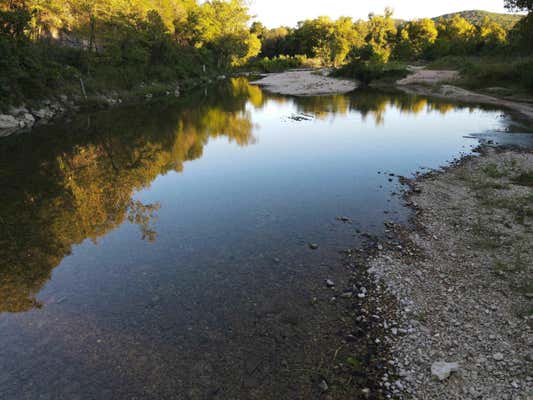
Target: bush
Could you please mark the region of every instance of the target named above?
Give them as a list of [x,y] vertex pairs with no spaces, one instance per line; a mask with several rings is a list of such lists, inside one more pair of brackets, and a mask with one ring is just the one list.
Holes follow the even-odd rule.
[[480,58],[463,59],[461,63],[455,66],[462,66],[461,71],[464,77],[466,85],[473,88],[480,88],[494,86],[500,86],[524,89],[529,92],[533,92],[533,58],[529,57],[527,58],[519,58],[503,60]]
[[402,64],[396,63],[383,63],[375,61],[367,61],[355,60],[345,65],[335,72],[335,75],[347,77],[358,80],[360,82],[364,85],[368,85],[377,80],[385,82],[398,80],[406,76],[408,72]]
[[268,73],[277,72],[281,72],[290,69],[307,67],[308,68],[313,68],[320,67],[321,63],[317,59],[308,58],[304,55],[289,56],[282,55],[272,58],[267,57],[250,62],[247,67]]

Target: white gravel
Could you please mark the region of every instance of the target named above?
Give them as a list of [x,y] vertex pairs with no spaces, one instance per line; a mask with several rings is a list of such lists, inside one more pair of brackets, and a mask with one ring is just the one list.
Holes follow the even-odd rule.
[[261,79],[250,83],[261,86],[266,90],[270,92],[284,95],[305,96],[310,96],[327,95],[348,93],[354,90],[358,87],[357,82],[350,80],[333,78],[328,76],[329,70],[293,70],[280,73],[275,73],[267,75]]

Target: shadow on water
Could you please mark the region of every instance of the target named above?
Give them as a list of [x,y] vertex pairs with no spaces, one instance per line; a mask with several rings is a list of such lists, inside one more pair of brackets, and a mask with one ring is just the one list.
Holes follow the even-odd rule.
[[[337,247],[327,242],[358,244],[354,228],[323,226],[324,250],[309,253],[305,235],[295,238],[296,229],[317,229],[309,220],[322,218],[321,212],[342,212],[341,203],[354,213],[361,209],[360,220],[374,224],[357,227],[382,226],[390,195],[385,189],[377,194],[359,193],[356,187],[338,195],[330,206],[328,192],[317,196],[317,208],[309,208],[306,220],[292,219],[285,203],[307,195],[306,170],[315,171],[317,190],[326,181],[345,188],[347,181],[335,182],[334,175],[351,164],[340,164],[334,153],[327,160],[291,140],[294,129],[302,132],[316,122],[346,123],[332,132],[363,124],[369,119],[376,128],[386,124],[389,113],[395,118],[435,112],[442,115],[462,109],[456,105],[398,93],[359,91],[349,95],[295,98],[267,94],[237,78],[182,99],[79,116],[71,121],[37,129],[32,133],[0,141],[0,183],[3,193],[0,211],[0,348],[0,397],[8,399],[32,398],[258,398],[318,398],[316,381],[332,363],[331,348],[344,338],[335,324],[339,313],[349,319],[352,313],[330,303],[331,291],[323,286],[323,278],[344,279]],[[217,158],[208,171],[199,170],[207,143],[220,146],[221,140],[239,148],[269,146],[269,135],[261,136],[264,123],[287,135],[272,146],[259,167],[250,173],[248,160],[235,161],[236,172],[228,167],[228,186],[245,186],[246,194],[208,191],[213,183],[206,178],[208,200],[197,197],[190,201],[210,205],[201,212],[213,216],[205,225],[213,225],[217,238],[188,239],[174,228],[171,213],[182,206],[158,200],[158,195],[139,197],[136,193],[175,192],[174,174],[187,176],[186,163],[199,159],[194,171],[200,177],[228,165]],[[282,214],[264,213],[263,230],[251,224],[234,240],[228,221],[254,201],[254,186],[244,179],[257,180],[257,185],[270,185],[272,178],[292,169],[304,168],[289,187],[280,187],[279,205],[265,194],[264,202]],[[360,180],[362,189],[389,183],[373,170]],[[211,211],[212,203],[239,203],[238,195],[244,198],[241,210]],[[283,148],[290,146],[298,163],[286,159],[274,168],[267,163],[281,157]],[[121,246],[96,254],[98,242],[122,239]],[[224,237],[235,246],[228,255],[216,253],[211,241],[227,247]],[[302,126],[284,122],[292,114],[305,116]],[[124,230],[125,225],[137,226],[137,242]],[[376,214],[369,214],[362,205],[376,200]],[[70,294],[67,301],[54,294],[65,286]],[[190,263],[190,270],[177,271],[167,266]],[[365,383],[364,372],[350,384]],[[419,165],[402,161],[412,173]],[[401,202],[397,199],[394,206],[401,220]],[[113,268],[105,267],[107,256],[114,260]],[[150,187],[164,177],[166,186]],[[310,299],[317,296],[321,302],[311,307]],[[304,162],[323,162],[320,168]],[[455,146],[446,156],[458,155]],[[192,249],[189,254],[180,248],[186,245]],[[492,113],[481,125],[494,120]],[[359,195],[361,204],[349,197]],[[153,244],[139,244],[138,238]]]
[[[185,162],[201,158],[204,145],[212,138],[223,136],[243,147],[254,143],[253,125],[244,106],[249,97],[236,86],[220,87],[213,97],[188,99],[185,104],[153,105],[135,108],[125,108],[83,116],[68,124],[44,128],[26,136],[19,136],[1,143],[0,152],[0,184],[3,189],[3,204],[0,216],[2,223],[1,241],[0,288],[3,295],[0,299],[0,312],[15,312],[26,311],[39,305],[34,296],[50,277],[51,271],[71,250],[72,246],[89,239],[95,241],[127,220],[138,225],[144,239],[155,240],[156,234],[149,221],[156,216],[159,204],[144,204],[132,199],[133,193],[146,187],[158,176],[173,171],[182,172]],[[212,98],[226,100],[211,102]]]

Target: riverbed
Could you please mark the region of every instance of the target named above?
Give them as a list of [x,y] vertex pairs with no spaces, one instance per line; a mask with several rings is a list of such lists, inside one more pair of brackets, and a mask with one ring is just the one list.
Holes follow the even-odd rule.
[[[345,338],[352,333],[339,330],[339,320],[351,316],[348,281],[343,252],[387,234],[384,223],[407,223],[410,214],[399,195],[398,177],[434,169],[471,152],[478,143],[473,134],[519,130],[501,110],[463,105],[395,92],[357,90],[349,94],[302,98],[270,94],[242,79],[234,79],[183,98],[83,115],[1,141],[0,182],[3,188],[0,282],[0,398],[5,399],[150,399],[321,398],[324,376],[334,374],[339,346],[350,347]],[[334,398],[349,398],[341,388],[329,387],[327,392]],[[360,375],[365,375],[364,360]]]

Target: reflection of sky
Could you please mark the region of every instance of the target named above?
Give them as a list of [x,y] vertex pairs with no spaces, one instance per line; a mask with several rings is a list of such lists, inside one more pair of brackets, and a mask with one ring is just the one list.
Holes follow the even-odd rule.
[[[155,179],[150,186],[133,196],[144,204],[157,203],[161,206],[152,225],[158,236],[154,243],[141,240],[138,226],[126,222],[96,242],[85,240],[53,270],[51,279],[37,296],[45,307],[25,313],[1,315],[0,370],[24,376],[28,393],[64,393],[66,387],[92,398],[107,398],[104,390],[131,390],[127,397],[148,387],[160,388],[167,384],[173,394],[183,390],[181,380],[190,370],[197,385],[196,363],[216,363],[212,375],[223,373],[229,365],[223,363],[238,356],[242,346],[238,338],[250,339],[248,350],[264,345],[262,356],[277,349],[254,331],[267,320],[258,318],[260,307],[269,308],[272,297],[285,306],[287,299],[305,304],[295,312],[305,312],[303,319],[312,319],[316,312],[308,305],[312,286],[331,274],[339,251],[358,244],[356,229],[381,235],[384,220],[404,221],[406,215],[399,199],[389,193],[397,188],[386,173],[411,174],[420,166],[438,167],[476,143],[463,135],[500,127],[499,113],[463,110],[410,114],[387,106],[378,125],[370,113],[365,119],[355,111],[297,123],[289,117],[300,112],[293,101],[269,101],[260,109],[248,106],[254,128],[255,144],[242,147],[222,136],[207,141],[201,158],[185,163],[183,172],[170,172]],[[5,391],[8,399],[20,399],[20,381],[8,376]],[[354,225],[336,222],[336,216],[349,216]],[[309,250],[309,242],[320,244],[317,251]],[[133,372],[127,381],[122,371]],[[231,375],[240,378],[240,369]]]
[[[135,228],[127,224],[102,240],[100,247],[89,244],[91,257],[103,256],[110,262],[122,253],[127,254],[133,259],[151,262],[154,258],[164,262],[176,256],[194,264],[209,253],[224,257],[238,257],[239,252],[250,254],[263,251],[273,251],[281,244],[297,248],[302,241],[330,241],[337,250],[352,243],[354,239],[344,231],[332,233],[324,230],[337,215],[348,215],[356,221],[359,228],[379,232],[384,211],[400,211],[399,203],[390,201],[388,193],[392,187],[386,174],[379,175],[378,171],[409,175],[420,167],[439,167],[476,143],[463,135],[499,127],[498,113],[464,109],[452,110],[445,114],[435,111],[409,113],[388,105],[379,125],[370,114],[364,118],[354,111],[311,121],[293,121],[289,117],[300,112],[292,101],[282,103],[272,100],[259,109],[249,106],[255,128],[256,145],[242,147],[229,143],[226,137],[208,141],[201,159],[186,163],[183,173],[172,172],[155,180],[149,189],[143,191],[135,197],[146,203],[160,202],[161,206],[154,227],[158,234],[154,244],[141,243]],[[65,263],[75,262],[74,256]]]

